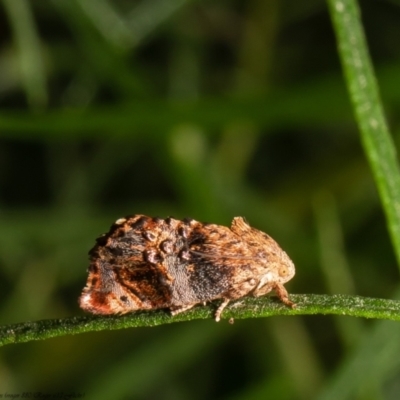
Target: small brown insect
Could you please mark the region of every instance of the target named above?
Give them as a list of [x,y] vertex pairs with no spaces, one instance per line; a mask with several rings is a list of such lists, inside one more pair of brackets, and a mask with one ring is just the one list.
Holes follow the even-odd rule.
[[79,302],[81,308],[95,314],[122,314],[133,311],[167,308],[175,315],[191,308],[197,304],[219,299],[223,299],[215,314],[215,320],[219,321],[223,310],[230,301],[247,295],[262,296],[274,290],[281,301],[288,306],[294,307],[283,284],[291,279],[295,273],[294,263],[270,236],[249,226],[242,217],[234,217],[230,228],[218,225],[201,223],[194,220],[184,220],[152,218],[144,215],[135,215],[119,219],[112,225],[110,231],[97,239],[97,243],[90,252],[89,276]]

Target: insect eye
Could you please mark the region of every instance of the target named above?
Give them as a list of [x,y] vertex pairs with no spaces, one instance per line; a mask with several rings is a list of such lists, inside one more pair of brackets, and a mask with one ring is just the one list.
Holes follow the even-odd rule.
[[279,275],[283,277],[287,276],[289,272],[287,267],[285,266],[281,266],[279,270]]

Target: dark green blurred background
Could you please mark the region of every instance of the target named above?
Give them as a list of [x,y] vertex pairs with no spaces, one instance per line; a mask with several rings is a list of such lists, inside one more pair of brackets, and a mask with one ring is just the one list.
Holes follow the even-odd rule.
[[[272,235],[294,260],[298,274],[287,286],[291,293],[345,293],[390,299],[398,288],[398,271],[374,184],[363,153],[344,84],[327,7],[323,0],[293,1],[286,0],[210,1],[159,0],[3,0],[0,4],[0,312],[1,324],[82,315],[76,301],[86,281],[87,253],[96,238],[118,218],[133,213],[191,218],[227,225],[235,215],[245,216],[250,224]],[[232,326],[225,321],[196,321],[162,327],[91,333],[5,347],[0,354],[0,394],[85,394],[84,400],[99,399],[247,399],[400,399],[400,332],[397,323],[378,323],[354,318],[313,316],[239,320]],[[399,142],[400,74],[400,4],[396,1],[361,1],[364,26],[395,142]]]

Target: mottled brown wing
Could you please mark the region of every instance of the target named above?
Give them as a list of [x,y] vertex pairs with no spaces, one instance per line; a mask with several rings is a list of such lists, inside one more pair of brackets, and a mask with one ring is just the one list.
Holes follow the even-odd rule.
[[93,313],[102,314],[126,313],[134,310],[160,308],[167,307],[171,301],[171,293],[168,274],[164,266],[164,261],[156,248],[157,231],[154,227],[155,219],[139,215],[118,220],[111,228],[109,232],[97,239],[97,243],[90,252],[90,263],[88,280],[80,299],[80,306],[84,309]]

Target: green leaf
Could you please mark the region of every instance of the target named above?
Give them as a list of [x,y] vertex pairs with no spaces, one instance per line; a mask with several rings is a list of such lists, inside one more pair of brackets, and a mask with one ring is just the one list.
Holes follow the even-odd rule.
[[[245,298],[231,303],[224,311],[222,317],[224,319],[237,319],[267,317],[279,315],[302,315],[327,314],[394,320],[400,320],[400,301],[368,298],[358,296],[338,295],[326,295],[305,294],[289,296],[298,305],[294,308],[289,308],[281,303],[268,297],[252,298]],[[21,343],[36,340],[41,340],[66,335],[105,330],[112,330],[136,327],[150,327],[169,323],[212,318],[216,309],[216,305],[212,305],[198,307],[174,317],[164,310],[160,310],[148,312],[138,312],[122,316],[89,316],[44,320],[33,322],[28,322],[4,326],[0,328],[0,346],[12,343]]]
[[375,76],[369,54],[360,16],[357,0],[329,0],[328,2],[337,38],[339,53],[347,82],[348,89],[359,128],[363,145],[378,188],[398,262],[400,268],[400,173],[396,157],[396,150],[387,126]]

